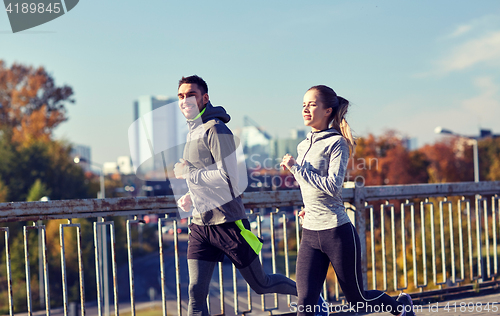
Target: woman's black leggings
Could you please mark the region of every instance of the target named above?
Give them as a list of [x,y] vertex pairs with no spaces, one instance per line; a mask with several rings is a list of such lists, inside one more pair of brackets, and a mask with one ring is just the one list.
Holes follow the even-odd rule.
[[364,307],[375,312],[388,311],[395,315],[399,315],[402,310],[402,304],[383,292],[374,290],[366,291],[363,288],[360,245],[359,236],[350,222],[335,228],[318,231],[303,229],[296,267],[296,279],[298,295],[297,310],[297,315],[314,316],[314,306],[317,302],[325,279],[330,261],[336,273],[338,281],[347,301],[355,308]]

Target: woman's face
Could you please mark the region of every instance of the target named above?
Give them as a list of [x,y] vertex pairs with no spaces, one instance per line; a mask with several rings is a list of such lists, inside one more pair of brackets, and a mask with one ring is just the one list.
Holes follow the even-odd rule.
[[313,131],[317,131],[324,130],[328,128],[329,119],[332,109],[330,108],[325,109],[319,97],[319,94],[317,90],[308,90],[304,96],[303,101],[303,106],[302,113],[304,121],[304,125],[311,127]]

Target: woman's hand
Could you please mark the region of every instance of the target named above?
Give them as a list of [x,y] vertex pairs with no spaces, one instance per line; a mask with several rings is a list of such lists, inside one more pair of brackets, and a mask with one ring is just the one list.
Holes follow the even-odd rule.
[[300,216],[303,220],[305,215],[305,210],[301,210],[298,215],[299,218]]
[[292,155],[286,154],[283,158],[281,163],[279,164],[284,168],[288,168],[290,170],[293,165],[294,165],[296,161],[295,160]]

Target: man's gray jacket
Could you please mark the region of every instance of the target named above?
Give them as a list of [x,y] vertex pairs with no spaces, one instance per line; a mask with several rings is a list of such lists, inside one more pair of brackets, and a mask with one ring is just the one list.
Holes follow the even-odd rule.
[[189,129],[186,145],[184,151],[183,158],[188,162],[189,172],[186,179],[194,208],[193,213],[193,223],[199,225],[215,225],[247,218],[238,187],[238,177],[236,149],[239,143],[225,123],[229,122],[230,117],[222,106],[213,107],[209,101],[197,119],[187,121]]

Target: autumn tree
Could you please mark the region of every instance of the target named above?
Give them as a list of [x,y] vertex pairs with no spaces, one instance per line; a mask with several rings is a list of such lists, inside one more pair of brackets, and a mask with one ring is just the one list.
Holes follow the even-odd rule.
[[419,152],[425,155],[430,162],[428,169],[429,179],[429,183],[442,183],[468,181],[474,181],[474,174],[472,154],[472,147],[465,142],[464,139],[457,138],[451,137],[453,138],[446,138],[431,145],[427,145],[419,149]]
[[[72,161],[70,153],[71,145],[51,139],[53,130],[61,123],[67,120],[66,111],[66,105],[75,102],[72,98],[73,92],[72,88],[66,85],[57,86],[54,78],[42,67],[37,68],[15,63],[9,67],[0,59],[0,199],[8,201],[23,201],[36,195],[35,190],[50,192],[50,199],[60,199],[83,198],[88,197],[88,190],[83,173]],[[30,195],[30,188],[35,191]]]
[[[73,163],[70,144],[53,139],[53,131],[58,125],[67,120],[66,105],[74,102],[72,88],[66,85],[57,86],[53,77],[42,67],[35,68],[19,64],[8,67],[5,62],[0,60],[0,201],[36,201],[47,194],[51,200],[95,197],[89,190],[90,179],[86,178],[82,169]],[[18,311],[26,310],[23,233],[26,222],[2,223],[11,230],[10,242],[13,284],[15,295],[14,308]],[[48,242],[49,258],[49,267],[59,267],[60,257],[59,252],[58,221],[47,226],[50,238]],[[37,266],[38,257],[37,246],[37,232],[31,230],[29,234],[30,253],[29,260],[32,267]],[[71,276],[69,280],[71,297],[75,297],[78,287],[74,281],[74,249],[69,245],[67,254],[71,261],[68,265]],[[93,252],[93,236],[90,228],[81,236],[85,244],[84,252],[88,258]],[[61,289],[60,269],[50,271],[51,291]],[[4,284],[0,281],[0,314],[4,313],[7,305]],[[0,271],[5,271],[5,245],[0,242]],[[30,281],[32,288],[37,289],[38,280],[35,273]],[[60,305],[62,298],[53,295],[53,301]],[[81,224],[90,227],[91,223],[87,220],[80,220]],[[33,299],[36,302],[38,293],[35,289]],[[92,273],[86,273],[87,277],[92,278]],[[95,288],[88,289],[95,292]]]
[[15,63],[9,68],[4,61],[0,60],[0,127],[12,129],[12,140],[22,145],[26,145],[38,140],[45,141],[50,141],[53,129],[66,120],[66,103],[75,103],[72,98],[73,92],[72,88],[68,86],[56,86],[54,78],[42,67],[35,68]]
[[388,185],[419,183],[424,183],[428,182],[427,167],[429,163],[426,157],[422,154],[416,151],[410,151],[405,144],[406,139],[394,131],[389,131],[378,137],[370,134],[366,137],[358,139],[358,145],[356,149],[355,154],[349,161],[348,176],[348,180],[354,180],[361,181],[366,185]]

